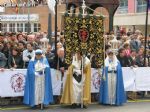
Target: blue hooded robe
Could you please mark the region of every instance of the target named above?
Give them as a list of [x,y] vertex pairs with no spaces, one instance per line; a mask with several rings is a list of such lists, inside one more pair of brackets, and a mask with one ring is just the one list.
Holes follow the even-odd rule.
[[[37,61],[36,58],[35,60],[31,60],[29,63],[27,70],[27,73],[25,85],[24,96],[23,103],[31,106],[32,108],[35,104],[35,65]],[[44,73],[46,74],[44,74],[45,76],[45,84],[44,95],[44,99],[43,103],[44,105],[48,105],[48,104],[53,102],[53,94],[52,89],[51,76],[50,67],[46,58],[42,58],[41,57],[40,62],[44,62],[44,63],[46,66]]]
[[[117,106],[124,104],[122,103],[126,103],[126,94],[125,94],[123,81],[122,70],[120,63],[118,61],[117,68],[116,76],[117,74],[116,79],[117,77],[116,82],[117,80],[116,85],[116,96],[115,105],[119,105]],[[99,103],[104,104],[109,104],[108,93],[108,85],[107,81],[108,77],[108,67],[104,67],[106,68],[103,70],[102,76],[102,80],[100,86],[100,92]],[[106,78],[103,78],[104,77]]]

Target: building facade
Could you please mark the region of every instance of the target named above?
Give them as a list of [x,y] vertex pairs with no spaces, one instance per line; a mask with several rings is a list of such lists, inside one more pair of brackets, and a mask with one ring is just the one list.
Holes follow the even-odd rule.
[[[132,30],[134,28],[140,30],[144,35],[145,30],[145,26],[146,14],[146,8],[147,4],[145,0],[120,0],[120,4],[119,8],[118,8],[114,18],[114,27],[119,26],[127,31],[129,30],[127,29],[131,29]],[[148,34],[150,34],[150,10],[149,13],[148,28]]]
[[[48,16],[50,12],[48,6],[46,5],[38,5],[40,6],[32,7],[21,7],[17,10],[19,10],[19,12],[16,12],[16,8],[15,6],[11,7],[6,7],[0,11],[0,31],[5,32],[28,32],[28,23],[29,25],[29,31],[32,32],[37,32],[41,31],[43,32],[47,32],[48,26],[48,20],[49,16]],[[62,20],[63,11],[64,13],[65,11],[65,6],[63,3],[62,5],[58,5],[58,30],[61,30]],[[54,15],[52,15],[52,19],[51,23],[52,31],[54,31],[55,21]]]
[[[16,8],[14,5],[13,7],[11,6],[4,8],[0,9],[0,31],[15,32],[21,31],[26,32],[28,31],[28,23],[30,23],[29,28],[30,32],[39,32],[37,31],[47,32],[48,26],[48,17],[49,13],[50,13],[47,5],[37,5],[39,6],[23,7],[19,7],[19,12],[16,13]],[[120,0],[120,5],[115,14],[114,19],[114,29],[119,26],[127,31],[130,29],[132,30],[133,28],[141,30],[144,34],[145,30],[146,8],[146,1],[144,0]],[[66,5],[64,4],[58,4],[58,17],[57,21],[58,21],[57,27],[58,25],[58,30],[62,31],[63,21],[62,16],[66,9]],[[104,26],[105,28],[105,32],[108,32],[109,22],[108,12],[105,8],[101,7],[100,7],[96,9],[95,8],[95,14],[97,14],[96,12],[97,12],[105,16]],[[55,28],[55,19],[53,14],[52,17],[52,21],[51,23],[52,29],[53,32]],[[148,22],[148,34],[150,34],[150,19]],[[149,20],[150,18],[150,13],[149,15]]]

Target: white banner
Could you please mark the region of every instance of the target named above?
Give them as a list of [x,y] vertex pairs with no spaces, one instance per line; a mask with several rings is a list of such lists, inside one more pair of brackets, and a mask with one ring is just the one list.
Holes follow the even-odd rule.
[[134,69],[127,67],[126,68],[122,68],[123,73],[124,87],[126,91],[136,91],[135,83],[136,75],[136,69],[132,68]]
[[[24,92],[25,78],[26,73],[26,69],[16,69],[12,71],[13,70],[5,70],[4,72],[0,72],[0,96],[3,97],[8,97],[23,96]],[[60,95],[61,81],[61,75],[59,71],[55,72],[57,71],[53,69],[51,69],[52,86],[53,90],[53,94],[56,95]]]
[[142,67],[136,70],[136,90],[139,91],[146,91],[144,90],[150,91],[150,68],[148,67]]
[[0,72],[0,96],[3,97],[12,97],[19,96],[23,96],[24,92],[25,77],[26,71],[27,70],[22,69],[18,70],[20,69],[17,69],[13,71],[11,70],[5,70],[4,72]]
[[[28,14],[19,14],[18,15],[16,14],[16,15],[0,15],[0,19],[3,22],[4,21],[4,22],[11,22],[12,21],[12,22],[28,22],[28,20],[30,21],[39,21],[39,15],[38,14],[31,14],[28,16]],[[28,19],[29,18],[29,19]]]
[[60,71],[53,69],[51,69],[51,74],[52,82],[53,94],[56,95],[60,95],[60,94],[61,90],[60,92],[61,88],[60,90],[61,86],[61,75]]
[[[24,92],[25,78],[26,73],[26,69],[17,69],[13,70],[5,70],[4,72],[0,72],[0,96],[3,97],[10,97],[23,96]],[[128,67],[124,67],[126,68],[123,68],[123,76],[125,91],[150,91],[150,67],[146,67],[136,68],[132,69]],[[61,74],[60,72],[55,70],[56,69],[51,69],[52,86],[54,95],[60,95],[61,93]],[[92,71],[91,76],[91,93],[98,93],[101,79],[101,71],[93,68],[90,70]],[[66,74],[63,80],[64,83],[63,84],[64,86],[66,76]]]
[[100,84],[101,78],[101,70],[99,70],[92,68],[91,71],[92,71],[91,76],[91,93],[98,93],[99,91]]

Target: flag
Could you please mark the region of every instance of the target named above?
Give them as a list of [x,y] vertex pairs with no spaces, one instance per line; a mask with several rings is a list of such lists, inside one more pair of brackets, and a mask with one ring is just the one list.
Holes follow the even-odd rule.
[[56,1],[54,0],[47,0],[47,2],[49,9],[51,13],[51,14],[55,15],[55,9]]

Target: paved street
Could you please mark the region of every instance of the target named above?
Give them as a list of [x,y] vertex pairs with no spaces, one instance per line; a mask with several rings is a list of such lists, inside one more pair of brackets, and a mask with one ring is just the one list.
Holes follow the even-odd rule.
[[[123,106],[118,106],[120,107],[114,106],[104,106],[96,104],[93,104],[88,107],[88,109],[71,109],[67,107],[53,106],[49,106],[47,109],[43,110],[42,111],[43,112],[150,112],[150,102],[131,102],[133,103],[128,103]],[[42,112],[40,111],[42,110],[36,109],[31,109],[27,107],[22,106],[16,107],[18,106],[14,106],[10,107],[5,107],[1,108],[0,112],[13,112],[11,111],[18,112]]]

